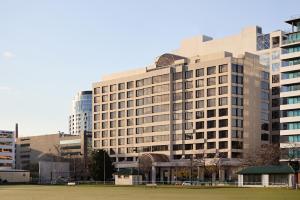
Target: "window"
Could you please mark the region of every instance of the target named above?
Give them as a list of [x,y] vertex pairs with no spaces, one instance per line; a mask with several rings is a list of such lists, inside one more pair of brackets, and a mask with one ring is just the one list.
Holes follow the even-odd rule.
[[116,117],[116,112],[110,112],[110,119],[115,119]]
[[222,86],[224,87],[219,87],[219,95],[223,95],[228,93],[228,87],[226,86]]
[[207,118],[215,117],[216,115],[216,110],[207,110]]
[[223,106],[228,104],[228,100],[227,97],[221,97],[223,98],[219,98],[219,106]]
[[196,101],[196,108],[204,108],[204,101],[202,100],[198,100],[200,101]]
[[125,83],[119,83],[118,86],[118,90],[124,90],[125,88]]
[[193,92],[191,91],[189,92],[185,92],[185,99],[192,99],[193,97]]
[[220,131],[219,132],[219,138],[227,138],[228,136],[228,131],[226,130],[222,130]]
[[241,76],[236,75],[232,75],[232,83],[239,84],[243,84],[243,77]]
[[140,90],[136,90],[136,96],[139,97],[144,95],[144,90],[142,89],[138,89]]
[[232,97],[232,105],[243,106],[243,98],[236,97]]
[[216,132],[214,131],[208,131],[207,134],[207,139],[215,139],[216,137]]
[[95,88],[94,89],[94,94],[100,94],[101,92],[101,88],[99,87]]
[[197,111],[196,114],[196,119],[199,119],[204,118],[204,111]]
[[228,147],[228,142],[226,141],[222,141],[220,142],[219,143],[219,149],[227,149]]
[[134,86],[134,82],[132,81],[128,82],[127,83],[127,89],[132,89]]
[[204,127],[204,122],[202,121],[198,121],[200,122],[196,122],[196,129],[203,129]]
[[[272,107],[276,107],[280,106],[280,100],[278,99],[272,99]],[[266,105],[264,110],[267,110],[267,106]]]
[[224,109],[219,109],[219,117],[226,116],[228,115],[228,109],[226,108],[222,108]]
[[185,84],[185,89],[189,89],[193,88],[193,82],[191,81],[186,81]]
[[237,108],[232,108],[232,114],[231,112],[232,116],[236,116],[243,117],[243,109]]
[[110,88],[110,92],[115,92],[117,88],[118,87],[114,84],[115,85],[111,85]]
[[241,95],[243,95],[243,87],[236,86],[232,86],[232,94]]
[[261,89],[268,90],[269,90],[269,83],[267,82],[261,81]]
[[123,102],[118,102],[118,108],[121,109],[125,108],[125,101],[121,101]]
[[243,149],[243,142],[236,141],[232,141],[232,149]]
[[236,64],[232,64],[232,72],[239,73],[243,73],[243,66],[241,65]]
[[108,91],[108,86],[103,86],[102,89],[102,93],[108,93],[109,89]]
[[221,119],[223,120],[219,120],[219,125],[220,129],[222,127],[227,127],[228,125],[228,120],[226,119]]
[[199,77],[204,76],[204,70],[202,67],[201,69],[197,69],[196,72],[196,77]]
[[[134,110],[132,109],[128,110],[127,111],[127,117],[135,116],[134,115]],[[123,112],[122,110],[121,112]],[[124,110],[124,112],[125,112],[125,111]]]
[[207,145],[207,149],[214,149],[216,146],[215,142],[208,142]]
[[216,126],[216,121],[214,120],[209,120],[211,121],[207,121],[207,126],[208,130],[210,128],[215,128]]
[[134,96],[134,92],[132,91],[128,91],[127,94],[127,98],[132,98]]
[[224,65],[219,65],[219,73],[223,73],[228,71],[228,65],[226,64],[222,64]]
[[272,60],[275,60],[280,58],[280,51],[279,50],[277,51],[273,51],[272,54]]
[[216,105],[216,103],[215,99],[208,99],[207,102],[207,107],[211,107]]
[[102,111],[107,111],[108,109],[108,104],[102,104]]
[[193,109],[193,102],[186,102],[185,105],[185,110],[189,110]]
[[207,86],[215,85],[216,83],[216,78],[214,77],[210,78],[208,78],[207,81]]
[[215,96],[216,94],[216,89],[214,88],[209,88],[211,89],[207,89],[207,96]]
[[280,67],[280,63],[273,63],[272,66],[272,71],[275,72],[279,71]]
[[103,95],[102,98],[102,102],[107,102],[108,100],[108,95]]
[[204,149],[204,143],[197,143],[196,145],[196,149]]
[[127,100],[127,108],[133,107],[134,105],[134,101],[133,100],[129,100],[128,102]]
[[[272,83],[279,83],[280,79],[280,78],[279,74],[275,74],[277,75],[272,75]],[[283,79],[284,79],[283,75],[282,78]]]
[[237,119],[233,119],[232,122],[232,127],[238,127],[243,128],[243,120]]
[[198,79],[200,80],[196,80],[196,87],[203,87],[204,85],[204,79]]
[[223,84],[228,82],[228,76],[226,75],[222,76],[220,76],[219,79],[219,84]]
[[100,112],[100,106],[99,105],[95,105],[94,108],[94,112]]
[[204,137],[204,132],[196,132],[196,139],[203,139]]
[[182,78],[182,72],[176,72],[174,75],[174,79],[177,80],[183,79]]
[[216,73],[216,67],[214,66],[210,67],[208,67],[207,70],[207,75],[211,75]]
[[118,94],[118,99],[120,100],[125,98],[125,92],[122,92]]
[[193,72],[191,69],[190,71],[186,71],[185,74],[185,79],[188,79],[193,77]]
[[182,109],[182,103],[174,103],[173,106],[173,111],[183,110]]
[[201,90],[197,90],[196,93],[196,98],[199,98],[204,97],[204,90],[203,89]]
[[142,87],[144,84],[144,80],[142,78],[141,80],[137,80],[136,83],[136,87]]

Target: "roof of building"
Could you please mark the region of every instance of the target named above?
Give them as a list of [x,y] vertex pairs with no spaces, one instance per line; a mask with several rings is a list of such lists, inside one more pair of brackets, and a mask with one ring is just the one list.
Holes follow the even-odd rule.
[[281,165],[275,166],[272,165],[268,166],[254,166],[245,168],[238,172],[238,174],[291,174],[295,173],[294,169],[291,166],[287,165]]
[[26,170],[14,169],[0,168],[0,172],[29,172],[29,170]]
[[137,169],[133,168],[120,168],[122,169],[118,169],[120,170],[114,173],[116,175],[137,175],[141,174]]
[[294,25],[299,22],[300,22],[300,15],[296,15],[298,16],[293,16],[288,20],[284,21],[289,24]]

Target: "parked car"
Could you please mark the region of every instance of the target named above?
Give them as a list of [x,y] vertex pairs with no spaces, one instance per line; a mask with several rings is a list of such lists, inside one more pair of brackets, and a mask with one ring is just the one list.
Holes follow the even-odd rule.
[[182,184],[182,186],[191,186],[192,184],[192,182],[190,181],[184,181]]

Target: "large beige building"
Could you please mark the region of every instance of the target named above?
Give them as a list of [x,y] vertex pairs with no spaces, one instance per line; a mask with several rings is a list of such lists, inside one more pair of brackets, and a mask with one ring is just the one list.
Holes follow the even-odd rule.
[[[195,51],[192,46],[190,52],[185,50],[176,50],[177,54],[164,54],[157,59],[154,64],[143,69],[105,77],[102,81],[93,84],[93,124],[93,148],[98,149],[105,149],[116,162],[116,168],[137,167],[138,157],[142,160],[148,157],[152,163],[152,182],[156,181],[158,177],[171,179],[176,172],[176,167],[188,166],[201,160],[208,162],[215,159],[222,160],[224,167],[219,174],[220,179],[231,179],[232,166],[237,165],[240,159],[247,155],[252,153],[264,143],[269,143],[268,117],[269,113],[269,72],[263,65],[259,64],[259,57],[253,54],[241,51],[235,54],[216,50],[216,52],[202,51]],[[198,169],[198,177],[202,176]]]

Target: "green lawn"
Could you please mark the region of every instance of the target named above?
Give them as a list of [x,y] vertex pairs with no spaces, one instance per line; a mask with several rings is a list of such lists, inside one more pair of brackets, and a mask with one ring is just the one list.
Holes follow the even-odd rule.
[[188,200],[195,199],[200,200],[204,199],[209,200],[245,200],[249,199],[260,200],[287,200],[300,199],[300,190],[297,191],[284,188],[280,189],[278,188],[274,189],[254,188],[195,188],[171,187],[163,187],[151,188],[143,186],[133,187],[99,186],[84,185],[80,186],[43,186],[21,185],[15,186],[0,186],[0,200],[76,200],[138,200]]

